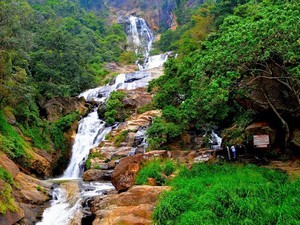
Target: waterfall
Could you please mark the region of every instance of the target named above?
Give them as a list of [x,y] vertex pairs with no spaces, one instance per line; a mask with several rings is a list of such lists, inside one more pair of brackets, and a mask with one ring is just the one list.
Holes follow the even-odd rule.
[[[95,107],[88,115],[80,120],[77,132],[72,149],[72,155],[68,166],[63,175],[58,180],[74,180],[79,183],[80,191],[71,202],[67,195],[65,190],[59,186],[53,190],[53,199],[51,202],[51,207],[45,210],[42,221],[37,225],[68,225],[74,216],[78,214],[82,208],[81,203],[83,198],[91,197],[102,193],[102,190],[113,189],[112,183],[101,183],[97,182],[85,183],[80,180],[82,173],[82,165],[89,155],[90,149],[99,146],[100,143],[114,127],[105,127],[105,121],[98,117],[98,107]],[[80,94],[78,97],[84,97],[86,101],[92,101],[98,103],[98,105],[105,103],[111,92],[120,89],[132,90],[141,87],[145,87],[154,76],[145,70],[160,66],[167,60],[167,55],[163,55],[148,57],[149,52],[153,41],[153,35],[150,29],[147,25],[144,19],[130,16],[131,41],[137,46],[135,50],[143,49],[143,52],[147,58],[147,62],[143,65],[143,71],[139,71],[127,74],[120,74],[114,79],[114,83],[88,90]],[[140,141],[132,152],[136,152],[138,148],[147,144],[141,137],[146,131],[142,130],[136,134]]]
[[142,54],[146,59],[149,55],[149,52],[151,48],[154,38],[153,34],[151,30],[148,26],[146,22],[143,18],[136,17],[131,15],[128,19],[130,23],[130,28],[128,34],[128,42],[132,44],[136,54]]

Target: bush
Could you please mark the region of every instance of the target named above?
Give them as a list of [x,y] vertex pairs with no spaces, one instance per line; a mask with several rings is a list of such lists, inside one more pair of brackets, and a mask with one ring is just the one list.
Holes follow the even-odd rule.
[[122,101],[125,97],[126,94],[123,92],[119,91],[116,91],[112,92],[109,98],[106,103],[106,111],[104,114],[105,120],[108,125],[111,125],[116,122],[123,122],[127,116],[128,116],[126,112],[125,107]]
[[145,164],[138,174],[136,179],[136,183],[140,185],[144,184],[148,184],[148,178],[152,178],[156,180],[157,185],[163,185],[167,183],[169,181],[168,176],[169,176],[175,171],[176,167],[175,163],[171,160],[166,160],[162,161],[158,159],[147,162],[146,164]]
[[74,121],[79,119],[79,113],[77,112],[73,112],[59,119],[59,120],[53,123],[50,129],[51,138],[52,138],[56,150],[61,150],[63,153],[66,149],[66,145],[65,143],[66,141],[63,134],[72,124]]
[[300,196],[298,189],[300,184],[300,180],[289,181],[287,175],[282,172],[259,167],[251,165],[249,166],[224,165],[224,166],[217,165],[195,164],[192,170],[183,169],[180,173],[171,183],[172,189],[162,195],[153,215],[157,224],[263,224],[297,224],[300,207],[298,203]]

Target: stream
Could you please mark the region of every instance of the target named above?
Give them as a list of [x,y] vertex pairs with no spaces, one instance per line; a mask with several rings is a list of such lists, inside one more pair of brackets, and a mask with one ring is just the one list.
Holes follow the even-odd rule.
[[[81,224],[82,210],[82,203],[84,199],[95,196],[101,195],[114,188],[110,182],[84,182],[81,178],[83,171],[82,163],[87,159],[91,148],[98,146],[105,137],[115,127],[105,127],[105,121],[100,119],[97,112],[98,107],[95,107],[88,115],[80,120],[77,132],[72,149],[72,155],[68,167],[60,178],[49,180],[56,184],[52,191],[52,198],[50,207],[44,211],[42,221],[37,225],[58,225]],[[100,87],[88,90],[80,94],[79,97],[83,97],[88,101],[96,102],[100,105],[105,103],[111,92],[121,89],[133,90],[140,87],[144,87],[155,77],[147,70],[162,66],[167,59],[167,55],[149,56],[149,51],[151,47],[154,37],[150,29],[147,25],[144,19],[132,16],[130,16],[129,20],[131,24],[131,28],[128,34],[128,41],[132,41],[136,47],[136,53],[142,44],[143,54],[146,60],[143,65],[139,65],[140,71],[126,74],[120,74],[115,77],[113,84]],[[131,155],[136,151],[133,149]]]

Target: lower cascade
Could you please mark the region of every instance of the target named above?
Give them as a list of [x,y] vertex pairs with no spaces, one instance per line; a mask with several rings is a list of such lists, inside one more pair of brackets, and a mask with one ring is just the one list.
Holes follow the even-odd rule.
[[[82,170],[81,163],[87,159],[90,149],[99,145],[100,143],[113,128],[104,126],[106,121],[99,119],[96,106],[87,116],[80,120],[78,129],[72,149],[72,154],[70,162],[62,177],[52,180],[55,182],[59,182],[62,184],[56,188],[52,191],[53,199],[51,205],[51,207],[45,210],[42,221],[37,224],[42,225],[64,225],[69,224],[72,219],[82,208],[81,203],[84,198],[101,195],[104,190],[114,189],[111,183],[102,183],[96,182],[90,183],[81,181]],[[141,87],[145,87],[150,80],[153,79],[151,73],[144,71],[138,71],[138,72],[127,74],[121,74],[117,76],[113,85],[109,85],[85,91],[84,93],[80,94],[80,97],[84,97],[87,101],[97,101],[99,104],[105,102],[111,92],[118,89],[123,89],[132,90]],[[69,198],[64,188],[59,187],[64,185],[69,182],[76,183],[79,187],[79,193]],[[141,144],[132,150],[131,154],[134,154],[137,148],[141,145],[146,145],[144,140],[141,140]],[[144,129],[137,134],[145,134]]]
[[[148,57],[148,53],[150,50],[153,39],[153,35],[151,31],[147,26],[145,20],[136,17],[130,16],[131,28],[133,42],[138,46],[142,43],[146,43],[145,54],[145,61],[144,66],[140,66],[140,71],[127,74],[120,74],[108,85],[88,90],[80,94],[79,97],[84,97],[86,101],[92,101],[98,103],[98,107],[96,107],[85,117],[80,120],[77,132],[72,149],[72,155],[68,166],[63,175],[59,178],[51,180],[55,183],[60,183],[52,191],[53,199],[49,208],[44,211],[43,217],[41,222],[37,223],[39,225],[56,225],[81,224],[82,212],[82,203],[84,199],[102,194],[106,191],[114,188],[110,182],[83,182],[81,178],[84,170],[84,163],[88,156],[91,148],[99,146],[100,142],[104,140],[105,136],[115,127],[111,126],[105,126],[105,121],[99,118],[97,111],[99,106],[104,103],[109,96],[111,92],[120,89],[133,90],[140,87],[145,87],[151,79],[155,79],[149,70],[158,67],[162,66],[169,56],[166,54]],[[144,138],[140,138],[140,142],[137,146],[133,148],[130,154],[135,154],[138,148],[145,147],[147,143],[145,142]],[[146,130],[141,130],[138,135],[143,136]],[[137,26],[141,29],[139,34]]]

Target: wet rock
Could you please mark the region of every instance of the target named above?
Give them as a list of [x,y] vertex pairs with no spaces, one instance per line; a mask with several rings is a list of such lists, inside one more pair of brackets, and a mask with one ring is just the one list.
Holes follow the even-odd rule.
[[91,169],[86,171],[85,172],[83,175],[83,180],[86,181],[94,181],[105,180],[109,180],[111,178],[112,170],[103,170],[95,169]]
[[152,220],[151,219],[153,210],[159,194],[164,191],[169,190],[169,187],[163,186],[145,186],[134,186],[127,191],[120,194],[109,195],[105,198],[101,197],[96,197],[92,204],[92,211],[96,218],[93,222],[93,225],[100,224],[104,225],[131,224],[129,225],[137,224],[141,225],[152,224]]

